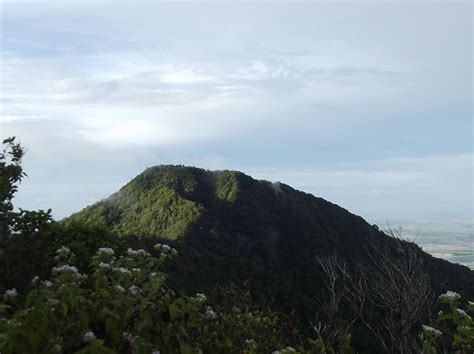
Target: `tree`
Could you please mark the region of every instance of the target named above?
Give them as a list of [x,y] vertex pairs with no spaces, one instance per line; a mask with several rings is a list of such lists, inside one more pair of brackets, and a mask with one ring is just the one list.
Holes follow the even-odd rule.
[[318,337],[323,338],[326,343],[334,347],[342,340],[349,335],[356,318],[354,315],[346,319],[343,313],[343,308],[349,294],[347,286],[351,279],[347,265],[335,254],[316,256],[316,261],[321,268],[325,277],[325,286],[324,293],[319,300],[319,305],[316,323],[312,325]]
[[0,232],[3,237],[11,233],[9,226],[11,222],[11,213],[13,210],[12,200],[18,189],[18,184],[25,175],[21,166],[21,161],[24,154],[24,150],[19,143],[15,143],[15,137],[5,139],[2,143],[3,148],[0,154]]
[[[346,263],[341,259],[335,256],[316,257],[327,279],[326,291],[328,295],[323,301],[322,309],[326,311],[326,324],[321,329],[321,333],[332,338],[349,331],[355,319],[371,332],[386,352],[395,353],[403,353],[418,352],[420,348],[418,337],[421,320],[428,317],[435,297],[431,289],[429,275],[426,271],[421,252],[415,244],[403,240],[401,230],[394,230],[389,227],[386,234],[392,237],[392,243],[381,243],[374,239],[365,246],[365,261],[349,272]],[[355,316],[342,321],[339,315],[341,311],[341,304],[346,304]]]

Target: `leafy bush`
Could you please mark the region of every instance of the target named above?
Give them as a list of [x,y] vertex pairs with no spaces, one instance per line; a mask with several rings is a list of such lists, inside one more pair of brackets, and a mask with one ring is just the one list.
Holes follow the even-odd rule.
[[422,334],[420,336],[423,343],[423,353],[430,354],[441,352],[453,352],[467,354],[474,353],[474,321],[472,317],[474,314],[474,302],[470,301],[467,302],[466,310],[460,307],[460,302],[461,296],[457,293],[452,291],[448,291],[444,294],[440,295],[439,299],[442,309],[438,313],[435,323],[435,327],[424,325]]
[[[75,265],[76,256],[66,245],[56,250],[57,265],[52,268],[52,277],[42,281],[37,275],[31,280],[32,288],[24,299],[15,289],[8,289],[4,295],[4,303],[0,302],[0,313],[3,317],[0,326],[0,349],[2,353],[51,353],[55,352],[76,353],[151,353],[159,351],[166,353],[178,352],[183,353],[214,352],[239,353],[275,352],[290,352],[296,350],[281,343],[282,339],[278,329],[281,325],[279,317],[275,313],[251,312],[235,306],[228,312],[218,312],[206,303],[206,296],[200,293],[192,297],[178,296],[165,285],[166,274],[154,270],[177,251],[167,245],[157,244],[155,248],[159,254],[155,257],[142,249],[136,250],[129,249],[119,257],[112,248],[100,248],[92,258],[89,273],[81,273]],[[316,352],[327,352],[320,339],[312,342]]]

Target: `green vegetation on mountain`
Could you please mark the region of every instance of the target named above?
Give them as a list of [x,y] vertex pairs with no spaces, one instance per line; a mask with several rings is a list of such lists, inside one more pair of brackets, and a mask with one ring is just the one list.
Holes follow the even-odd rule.
[[128,185],[99,204],[86,209],[79,214],[74,215],[71,219],[107,227],[119,235],[135,235],[148,236],[153,235],[172,240],[184,235],[192,224],[200,218],[204,210],[201,205],[185,198],[183,195],[193,193],[195,186],[195,181],[187,176],[185,169],[179,174],[174,174],[172,170],[164,169],[155,174],[153,169],[148,169],[136,178]]
[[[342,353],[360,352],[367,353],[431,353],[457,351],[468,354],[473,345],[472,303],[464,300],[474,298],[474,273],[467,268],[431,257],[414,244],[380,231],[339,206],[282,184],[256,180],[235,171],[211,171],[181,166],[161,166],[149,168],[109,198],[93,205],[59,223],[52,221],[50,211],[14,211],[12,199],[24,174],[20,164],[23,150],[13,139],[6,139],[0,159],[0,231],[0,292],[4,294],[0,307],[0,351],[4,353],[140,353],[160,351],[164,353],[267,353],[271,352]],[[436,318],[432,315],[436,306],[443,310]],[[438,301],[434,294],[446,292]]]
[[[250,278],[269,293],[284,294],[289,290],[304,298],[303,304],[315,303],[314,295],[321,287],[319,270],[314,261],[315,256],[335,252],[353,269],[367,259],[368,245],[375,245],[385,248],[395,257],[400,257],[402,241],[389,237],[375,226],[371,226],[361,218],[330,202],[296,190],[284,184],[259,181],[236,171],[211,171],[181,166],[157,166],[146,170],[110,197],[83,210],[66,219],[65,223],[78,222],[104,226],[121,236],[129,237],[135,243],[145,246],[159,240],[171,241],[181,253],[175,262],[177,275],[182,280],[178,287],[193,290],[226,279],[233,282],[242,282]],[[436,269],[432,281],[437,291],[444,291],[449,287],[469,296],[474,296],[473,272],[467,268],[434,258],[423,252],[414,244],[410,243],[408,247],[423,258],[427,267]]]

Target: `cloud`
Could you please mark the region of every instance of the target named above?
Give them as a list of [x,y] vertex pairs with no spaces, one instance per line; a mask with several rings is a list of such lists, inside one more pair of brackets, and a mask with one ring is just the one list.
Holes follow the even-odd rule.
[[[79,130],[75,132],[88,140],[105,144],[123,145],[132,144],[160,145],[173,143],[199,141],[205,139],[219,139],[226,136],[242,133],[242,120],[246,120],[248,124],[244,129],[259,128],[262,132],[269,131],[282,114],[304,115],[304,109],[318,103],[338,102],[337,96],[342,94],[351,96],[350,89],[323,91],[332,85],[332,76],[340,77],[347,76],[352,82],[359,73],[366,79],[367,73],[373,74],[371,70],[356,68],[336,68],[322,69],[299,67],[285,63],[273,63],[263,61],[238,63],[233,66],[219,65],[174,65],[162,62],[149,72],[151,63],[141,63],[142,69],[134,67],[128,72],[129,65],[112,73],[97,75],[41,59],[36,60],[15,58],[9,58],[2,63],[5,68],[2,88],[4,121],[38,116],[37,110],[41,106],[41,114],[50,119],[74,121]],[[319,121],[332,120],[333,116],[317,118]],[[374,76],[379,80],[379,73]]]
[[[472,64],[471,3],[363,3],[357,2],[278,4],[259,3],[195,4],[145,3],[68,2],[2,3],[2,35],[0,133],[19,136],[29,149],[25,163],[32,179],[25,183],[24,204],[36,207],[32,200],[56,207],[60,216],[84,206],[88,198],[102,198],[146,167],[162,163],[178,163],[255,171],[256,175],[286,182],[364,213],[385,213],[388,209],[468,207],[472,142]],[[73,180],[82,190],[67,188]],[[53,183],[57,193],[45,193]],[[90,176],[104,176],[102,181]],[[263,169],[273,169],[266,175]]]

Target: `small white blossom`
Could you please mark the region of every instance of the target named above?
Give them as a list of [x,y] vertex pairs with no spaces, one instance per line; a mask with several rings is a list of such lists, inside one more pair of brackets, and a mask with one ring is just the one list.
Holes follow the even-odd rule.
[[62,246],[62,247],[56,250],[56,253],[60,255],[66,255],[70,253],[71,252],[69,248],[65,246]]
[[217,318],[217,315],[209,305],[208,307],[207,305],[205,314],[208,319],[212,319],[213,320]]
[[135,285],[133,285],[127,290],[133,295],[135,295],[139,293],[140,292],[140,288]]
[[99,254],[105,255],[112,256],[115,254],[114,250],[110,248],[99,248],[97,252]]
[[245,342],[248,346],[249,345],[255,343],[255,340],[253,339],[246,339]]
[[117,271],[122,274],[127,275],[132,275],[132,273],[127,269],[123,267],[119,267],[121,268],[116,268]]
[[90,342],[96,339],[96,337],[94,333],[95,332],[90,331],[88,331],[84,334],[83,339],[86,342]]
[[451,291],[448,290],[446,293],[439,296],[439,299],[444,300],[442,299],[451,300],[457,300],[461,298],[461,297],[458,293]]
[[285,349],[285,351],[290,352],[295,352],[296,351],[293,347],[289,346],[288,345]]
[[442,335],[442,333],[441,331],[437,329],[426,325],[422,325],[423,331],[430,334],[438,335]]
[[62,265],[64,266],[57,267],[53,267],[52,272],[53,274],[66,273],[70,273],[75,276],[78,277],[82,277],[82,276],[78,271],[77,267],[68,265]]
[[165,252],[172,250],[172,249],[169,245],[165,244],[164,244],[159,243],[155,244],[154,248],[157,250],[161,250]]
[[15,298],[18,294],[16,288],[12,288],[5,291],[4,295],[4,299],[7,300]]
[[207,298],[204,294],[200,293],[196,293],[196,296],[199,301],[205,302],[207,299]]
[[456,312],[462,316],[469,318],[471,318],[466,312],[465,310],[458,308],[457,307]]
[[468,301],[468,303],[470,306],[474,306],[474,302],[472,301]]
[[39,230],[40,229],[36,228],[35,227],[34,232],[39,232]]
[[116,285],[116,289],[121,292],[124,292],[126,290],[120,285]]
[[281,354],[281,352],[277,350],[275,351],[273,351],[272,354]]
[[132,268],[132,272],[135,273],[140,273],[141,271],[141,269],[139,268]]
[[36,276],[32,279],[31,284],[36,285],[39,281],[39,277],[37,276]]
[[156,349],[153,349],[151,354],[160,354],[160,351]]
[[133,250],[132,248],[128,248],[127,251],[127,255],[129,256],[133,256],[137,255],[137,251]]
[[46,280],[41,283],[47,288],[51,288],[53,285],[53,283],[51,281],[47,280]]
[[143,249],[134,250],[130,248],[128,248],[127,253],[128,256],[146,256],[150,254]]
[[99,264],[99,268],[101,268],[103,270],[107,270],[111,269],[111,265],[109,263],[101,262]]

